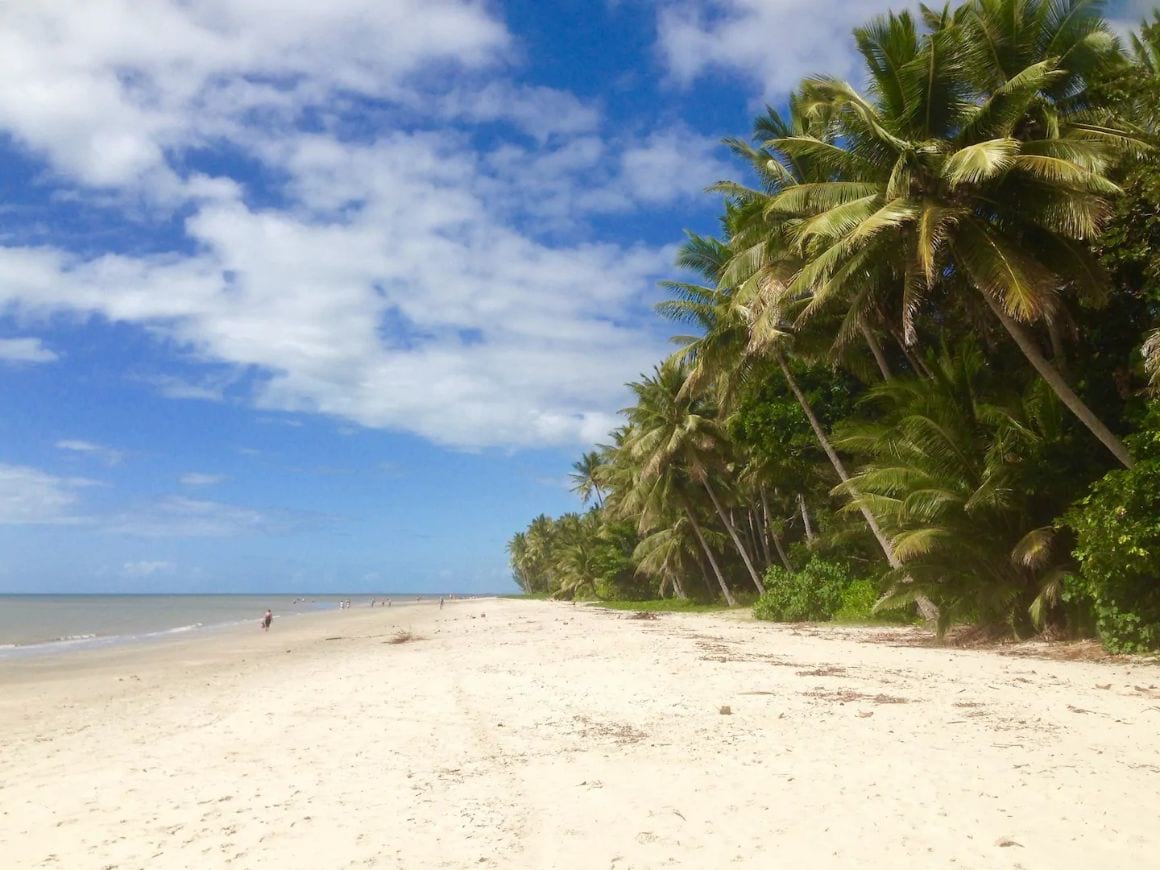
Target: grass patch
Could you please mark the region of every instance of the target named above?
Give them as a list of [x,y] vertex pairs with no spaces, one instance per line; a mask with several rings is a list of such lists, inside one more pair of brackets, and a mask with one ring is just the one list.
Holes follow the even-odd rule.
[[708,612],[723,611],[731,609],[726,605],[714,603],[700,603],[685,599],[668,599],[637,601],[593,601],[592,604],[602,607],[615,610],[645,612]]

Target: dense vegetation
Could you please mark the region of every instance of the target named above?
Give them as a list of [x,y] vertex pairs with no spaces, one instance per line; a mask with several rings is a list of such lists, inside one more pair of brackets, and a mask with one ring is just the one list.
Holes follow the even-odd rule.
[[714,185],[724,200],[719,238],[689,235],[676,263],[692,280],[666,282],[659,314],[677,324],[679,350],[632,386],[634,401],[609,441],[577,462],[573,479],[588,512],[535,520],[509,544],[516,579],[527,592],[620,599],[667,596],[728,603],[755,600],[757,616],[782,620],[925,618],[942,631],[952,624],[973,624],[994,635],[1097,633],[1112,650],[1160,649],[1160,415],[1149,407],[1160,376],[1160,169],[1155,150],[1160,99],[1160,14],[1121,46],[1092,0],[969,0],[958,7],[881,16],[854,32],[868,84],[863,91],[822,74],[803,81],[782,112],[770,110],[756,121],[752,141],[726,140],[739,159],[741,179]]

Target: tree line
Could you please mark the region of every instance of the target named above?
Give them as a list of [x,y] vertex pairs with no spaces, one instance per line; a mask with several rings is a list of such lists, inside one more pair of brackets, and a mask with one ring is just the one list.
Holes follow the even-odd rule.
[[657,313],[674,324],[676,351],[634,383],[622,426],[575,464],[573,480],[587,512],[536,519],[508,543],[515,579],[525,591],[562,597],[683,598],[755,605],[769,619],[922,618],[941,631],[964,623],[990,634],[1098,635],[1111,650],[1160,649],[1160,417],[1152,392],[1160,383],[1160,170],[1156,149],[1160,88],[1160,12],[1122,44],[1093,0],[968,0],[957,6],[883,15],[854,31],[865,87],[818,74],[801,82],[783,111],[768,109],[755,121],[752,138],[724,140],[738,160],[739,178],[713,185],[723,204],[716,236],[687,235],[676,262],[685,279],[668,281]]

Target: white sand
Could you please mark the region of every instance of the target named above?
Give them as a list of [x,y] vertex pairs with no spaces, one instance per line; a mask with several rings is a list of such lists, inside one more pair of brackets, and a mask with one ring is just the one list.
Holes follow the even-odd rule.
[[[866,642],[872,631],[778,628],[719,615],[664,615],[656,621],[631,621],[614,612],[550,603],[490,600],[337,613],[277,622],[269,636],[251,628],[134,649],[0,666],[0,863],[6,868],[339,867],[458,868],[844,867],[1105,868],[1160,867],[1160,671],[1155,666],[1072,663]],[[424,637],[404,645],[384,644],[399,623]]]

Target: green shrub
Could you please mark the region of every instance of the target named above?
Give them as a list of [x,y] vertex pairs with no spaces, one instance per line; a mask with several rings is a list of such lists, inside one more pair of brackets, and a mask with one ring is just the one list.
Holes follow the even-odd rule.
[[842,593],[840,606],[833,616],[834,620],[855,622],[875,620],[873,607],[879,597],[879,593],[873,582],[867,579],[858,579],[850,583]]
[[1082,605],[1084,598],[1090,599],[1098,635],[1107,649],[1114,652],[1139,652],[1160,650],[1160,458],[1155,457],[1160,431],[1132,440],[1140,460],[1133,469],[1112,471],[1096,483],[1065,517],[1065,522],[1075,530],[1078,541],[1074,554],[1080,565],[1079,574],[1068,578],[1063,596],[1066,602]]
[[843,592],[852,582],[848,571],[843,565],[814,557],[800,571],[790,572],[778,566],[769,567],[765,576],[766,591],[754,605],[754,616],[758,619],[783,622],[794,622],[827,620],[841,607]]

